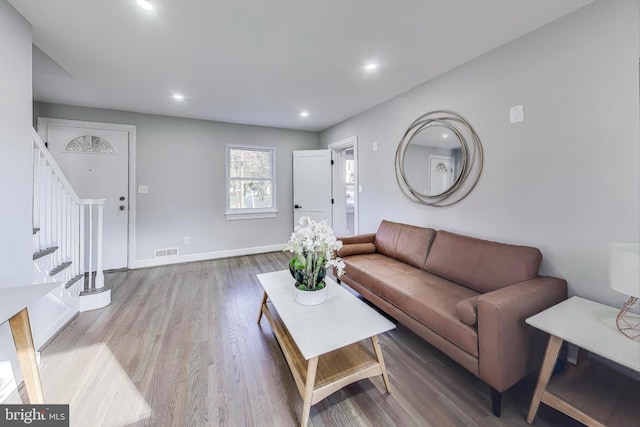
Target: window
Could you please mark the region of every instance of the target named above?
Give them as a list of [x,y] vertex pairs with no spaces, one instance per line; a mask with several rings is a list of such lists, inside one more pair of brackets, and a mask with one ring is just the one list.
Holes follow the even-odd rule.
[[89,135],[83,135],[73,139],[65,146],[65,152],[84,153],[113,154],[115,154],[115,150],[109,142],[101,137]]
[[275,150],[271,148],[232,146],[227,146],[227,208],[226,213],[228,219],[238,219],[275,216],[276,211],[275,182]]

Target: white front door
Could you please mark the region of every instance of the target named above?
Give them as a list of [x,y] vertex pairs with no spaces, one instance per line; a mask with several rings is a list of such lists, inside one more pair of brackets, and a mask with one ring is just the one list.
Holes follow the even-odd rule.
[[104,211],[103,264],[104,270],[126,268],[128,264],[129,156],[130,130],[119,130],[113,125],[102,126],[98,123],[40,119],[39,130],[51,153],[75,191],[80,198],[99,199],[106,199]]
[[431,196],[435,196],[441,194],[450,188],[453,183],[453,176],[454,172],[453,168],[454,164],[454,158],[450,156],[433,155],[429,154],[429,190],[428,194]]
[[300,150],[293,152],[293,181],[294,225],[298,224],[300,217],[308,216],[317,221],[327,220],[331,226],[331,150]]

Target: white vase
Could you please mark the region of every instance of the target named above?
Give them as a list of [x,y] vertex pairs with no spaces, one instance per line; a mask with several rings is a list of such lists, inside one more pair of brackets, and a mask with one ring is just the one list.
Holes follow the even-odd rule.
[[294,288],[294,300],[300,304],[305,305],[317,305],[323,303],[327,297],[326,286],[319,290],[311,291],[301,290],[297,288]]

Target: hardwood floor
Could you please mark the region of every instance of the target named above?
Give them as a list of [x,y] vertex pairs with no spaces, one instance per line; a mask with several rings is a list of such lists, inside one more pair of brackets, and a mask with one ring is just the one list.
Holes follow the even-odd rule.
[[[70,403],[71,426],[298,426],[303,402],[268,323],[255,324],[263,292],[255,274],[287,268],[289,256],[283,252],[266,254],[111,273],[105,278],[113,288],[113,303],[106,308],[80,314],[42,350],[41,374],[46,402],[51,403]],[[381,377],[355,383],[335,393],[312,407],[309,426],[524,426],[533,384],[522,384],[504,394],[502,418],[491,415],[488,386],[400,324],[397,329],[379,337],[394,393],[387,394]],[[574,426],[580,424],[543,406],[533,426]],[[25,394],[21,391],[12,395],[5,403],[20,403]]]

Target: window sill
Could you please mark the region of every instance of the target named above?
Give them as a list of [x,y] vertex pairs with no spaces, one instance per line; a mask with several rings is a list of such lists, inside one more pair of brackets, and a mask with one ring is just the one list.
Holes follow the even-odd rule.
[[226,213],[225,216],[228,221],[239,220],[246,220],[259,219],[272,218],[277,217],[277,210],[272,212],[267,212],[245,213]]

